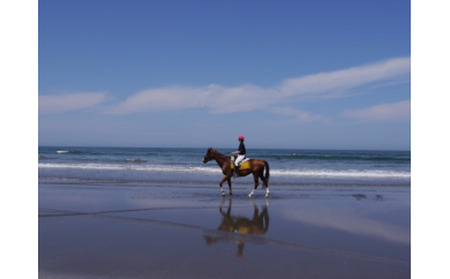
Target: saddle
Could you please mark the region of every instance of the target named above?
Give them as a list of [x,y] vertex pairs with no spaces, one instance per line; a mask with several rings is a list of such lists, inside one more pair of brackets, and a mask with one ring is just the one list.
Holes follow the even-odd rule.
[[[245,158],[245,159],[241,161],[240,168],[238,169],[242,170],[250,168],[249,167],[249,162],[247,161],[251,160],[249,158]],[[234,165],[235,159],[235,157],[233,156],[231,156],[231,169],[234,170],[235,168],[235,163]]]

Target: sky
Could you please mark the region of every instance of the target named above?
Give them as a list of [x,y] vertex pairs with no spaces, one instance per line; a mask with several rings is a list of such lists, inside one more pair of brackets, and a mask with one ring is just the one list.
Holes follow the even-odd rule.
[[[35,210],[38,206],[38,145],[207,147],[212,146],[237,147],[236,135],[245,134],[248,148],[402,149],[411,149],[412,194],[411,198],[412,230],[412,273],[417,277],[440,277],[448,273],[446,256],[429,257],[449,250],[447,238],[450,232],[445,223],[448,201],[447,189],[450,134],[448,130],[448,66],[450,62],[448,32],[450,2],[445,0],[412,1],[410,22],[410,1],[244,1],[139,1],[22,0],[0,2],[1,63],[0,104],[2,135],[3,174],[6,196],[20,198],[7,199],[0,206],[4,223],[19,229],[5,231],[4,239],[12,239],[4,250],[12,260],[1,272],[8,275],[22,273],[26,279],[38,271],[38,218]],[[405,68],[409,57],[411,73]],[[428,228],[434,228],[432,239]]]
[[197,1],[39,0],[38,94],[39,110],[38,137],[39,145],[78,146],[185,147],[238,147],[237,136],[244,135],[247,148],[354,149],[410,150],[411,141],[411,35],[410,1],[360,0],[274,1]]

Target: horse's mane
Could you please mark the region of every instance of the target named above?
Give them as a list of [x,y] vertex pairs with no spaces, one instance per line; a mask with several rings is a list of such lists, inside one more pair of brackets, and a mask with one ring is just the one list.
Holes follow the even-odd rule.
[[229,156],[227,156],[221,153],[212,147],[211,146],[208,150],[208,151],[212,151],[210,152],[214,151],[218,157],[223,158],[221,157],[229,158]]

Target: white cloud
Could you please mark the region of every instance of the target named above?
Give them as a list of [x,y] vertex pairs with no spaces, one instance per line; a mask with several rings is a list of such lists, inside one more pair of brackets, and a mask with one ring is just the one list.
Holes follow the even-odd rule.
[[320,121],[324,122],[329,120],[325,117],[320,115],[315,115],[309,112],[307,112],[289,107],[276,107],[270,110],[272,113],[287,116],[292,117],[292,121],[290,122],[299,123],[304,123]]
[[382,122],[386,121],[397,122],[410,122],[410,101],[409,100],[388,104],[383,104],[366,108],[359,110],[350,110],[342,112],[341,116],[354,119],[360,120],[366,122]]
[[331,91],[342,91],[376,82],[389,80],[410,73],[410,57],[406,58],[396,58],[372,64],[354,67],[348,69],[310,75],[303,77],[295,78],[286,80],[280,85],[279,90],[283,96],[302,95],[316,95],[320,93],[330,95]]
[[130,97],[124,102],[120,104],[112,106],[105,112],[109,114],[127,114],[146,111],[166,111],[195,108],[207,108],[213,113],[229,113],[253,110],[263,108],[269,103],[269,97],[272,101],[276,96],[275,92],[269,89],[265,89],[252,85],[245,85],[238,87],[228,87],[212,84],[208,86],[196,88],[177,86],[155,89],[144,90]]
[[97,105],[101,103],[105,98],[107,94],[106,92],[94,92],[90,93],[82,92],[75,93],[60,95],[45,95],[39,96],[39,113],[43,114],[58,113],[89,108]]
[[[390,82],[399,78],[403,79],[410,71],[410,57],[405,58],[396,58],[372,64],[331,72],[327,72],[285,80],[279,86],[271,88],[263,88],[255,85],[247,84],[235,87],[228,87],[214,84],[196,88],[180,86],[172,86],[164,88],[149,89],[141,91],[131,96],[123,102],[110,107],[105,113],[114,114],[128,114],[149,111],[165,111],[198,108],[207,108],[213,113],[230,113],[248,111],[260,109],[267,109],[274,105],[291,102],[293,97],[301,97],[305,96],[317,98],[344,96],[346,90],[357,87],[382,82]],[[315,117],[304,112],[297,112],[295,116],[300,120],[309,121],[308,119],[315,119]]]
[[172,87],[144,90],[130,97],[123,103],[110,107],[107,111],[107,113],[114,114],[127,114],[145,111],[155,111],[176,110],[183,109],[204,107],[208,96],[209,92],[203,88],[192,88],[177,86],[172,86]]
[[249,111],[266,108],[270,104],[278,102],[279,100],[278,92],[272,89],[266,89],[252,85],[245,85],[238,87],[229,88],[215,85],[209,87],[210,91],[209,98],[207,102],[207,107],[214,113],[228,113]]

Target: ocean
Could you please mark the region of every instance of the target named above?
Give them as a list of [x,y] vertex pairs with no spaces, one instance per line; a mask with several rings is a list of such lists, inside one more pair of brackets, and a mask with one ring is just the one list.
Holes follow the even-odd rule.
[[[101,147],[63,147],[41,146],[39,150],[39,180],[52,181],[86,181],[102,183],[116,183],[127,182],[137,184],[170,182],[171,183],[195,183],[203,185],[217,185],[223,176],[220,169],[214,160],[205,164],[201,163],[208,148],[123,148]],[[303,185],[374,186],[409,186],[411,177],[410,172],[410,151],[366,151],[344,150],[311,150],[289,149],[253,149],[247,148],[247,157],[267,160],[270,166],[270,177],[269,186],[278,185],[299,186]],[[253,176],[233,178],[233,183],[253,184]],[[215,148],[223,154],[229,154],[236,150],[229,148]]]

